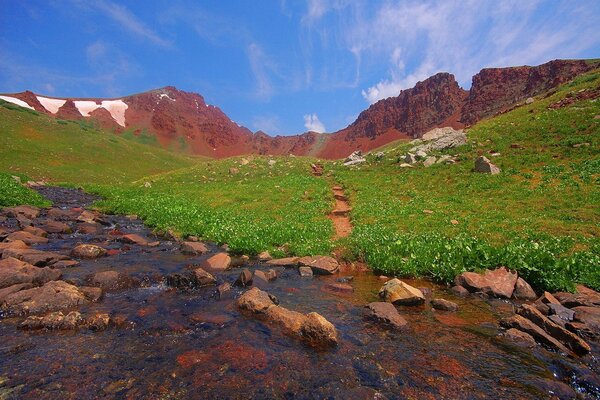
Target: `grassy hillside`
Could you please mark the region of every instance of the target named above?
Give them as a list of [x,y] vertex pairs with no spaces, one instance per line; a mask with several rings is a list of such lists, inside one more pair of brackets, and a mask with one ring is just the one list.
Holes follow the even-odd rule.
[[0,171],[13,173],[24,173],[35,179],[47,179],[57,182],[66,182],[77,184],[94,182],[101,183],[115,183],[131,181],[147,175],[189,166],[195,163],[194,159],[174,154],[158,148],[142,144],[98,130],[83,122],[58,120],[25,108],[20,107],[0,100]]

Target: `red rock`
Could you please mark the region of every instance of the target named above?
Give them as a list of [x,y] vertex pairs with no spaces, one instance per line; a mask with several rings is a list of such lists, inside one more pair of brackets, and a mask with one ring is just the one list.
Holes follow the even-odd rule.
[[20,240],[14,240],[16,241],[6,242],[0,242],[0,255],[2,254],[5,249],[10,249],[8,248],[17,249],[24,249],[28,248],[27,244],[24,242]]
[[205,268],[216,270],[224,271],[229,269],[231,264],[231,260],[230,256],[225,253],[218,253],[202,262],[202,267]]
[[129,288],[134,287],[139,285],[139,281],[117,271],[102,271],[104,272],[99,272],[90,277],[89,284],[92,286],[98,287],[105,291],[117,290]]
[[46,238],[48,233],[44,230],[33,226],[26,226],[28,227],[24,227],[22,231],[27,232],[33,235]]
[[301,327],[301,336],[312,345],[317,347],[330,346],[335,346],[338,342],[337,331],[334,325],[332,324],[319,314],[315,312],[312,312],[307,314],[305,319]]
[[35,286],[31,283],[20,283],[11,286],[5,287],[0,289],[0,304],[2,304],[5,298],[9,295],[17,292],[21,290],[29,289]]
[[247,269],[245,269],[241,271],[241,272],[235,283],[238,286],[244,287],[252,285],[253,280],[253,276],[251,271]]
[[306,320],[306,316],[298,312],[286,309],[286,308],[278,306],[274,306],[267,309],[266,314],[267,319],[272,323],[278,325],[282,327],[286,330],[294,334],[299,335],[303,324]]
[[273,259],[266,262],[267,265],[274,266],[293,267],[298,265],[299,257],[289,257],[287,258]]
[[310,256],[308,257],[303,257],[298,260],[298,264],[301,266],[307,266],[311,268],[314,274],[321,275],[329,275],[333,274],[339,270],[339,263],[334,258],[327,256]]
[[10,314],[37,314],[50,311],[55,311],[80,305],[88,302],[83,292],[76,287],[63,281],[49,281],[41,287],[24,290],[8,295],[5,299],[4,309]]
[[29,219],[33,219],[38,217],[40,213],[39,207],[28,206],[21,206],[5,208],[4,207],[3,211],[7,216],[11,217],[16,218],[20,216]]
[[379,296],[388,302],[401,305],[416,305],[424,303],[424,294],[418,289],[413,287],[398,279],[395,278],[387,282],[379,289]]
[[208,252],[208,250],[207,246],[203,243],[195,241],[190,241],[188,242],[183,242],[181,245],[180,249],[184,254],[193,255],[201,255],[207,252]]
[[259,280],[261,280],[265,282],[269,282],[275,280],[277,277],[277,272],[272,269],[271,269],[267,271],[260,270],[256,270],[255,269],[253,279],[254,277],[254,281]]
[[392,327],[396,329],[400,329],[406,326],[408,323],[398,312],[396,308],[390,303],[384,302],[374,302],[370,303],[366,306],[369,310],[368,318],[369,317]]
[[502,267],[495,270],[487,270],[482,274],[471,272],[466,272],[459,275],[455,281],[456,285],[461,286],[472,292],[482,292],[492,296],[506,298],[511,298],[518,278],[517,272],[512,272],[504,267]]
[[458,311],[459,308],[457,304],[453,302],[443,299],[433,299],[431,302],[433,308],[437,310],[448,311],[449,311],[453,312]]
[[57,221],[47,220],[42,226],[41,224],[41,229],[49,233],[71,233],[72,231],[71,227],[63,222]]
[[35,235],[26,231],[18,231],[12,233],[8,235],[5,241],[21,241],[28,245],[43,244],[48,243],[48,239],[44,237],[38,236]]
[[533,300],[537,299],[537,295],[530,285],[523,279],[519,277],[516,282],[513,294],[514,298],[522,300]]
[[62,276],[61,272],[57,270],[45,267],[43,268],[39,268],[15,258],[10,257],[0,260],[0,288],[4,288],[19,284],[31,284],[40,285],[50,281],[57,280]]
[[145,246],[154,247],[159,244],[156,242],[150,242],[145,238],[137,234],[126,234],[122,236],[120,240],[126,243],[139,245],[140,246]]
[[82,244],[75,247],[71,252],[71,256],[78,258],[88,259],[92,259],[102,257],[106,255],[107,251],[103,248],[99,246],[91,244]]
[[5,249],[2,253],[2,258],[13,257],[38,267],[49,266],[61,260],[68,260],[69,257],[56,253],[27,248],[13,247]]
[[85,223],[81,223],[77,224],[76,229],[77,232],[83,234],[87,234],[92,235],[96,234],[100,231],[100,227],[95,223],[91,223],[83,222]]
[[528,319],[518,315],[514,315],[514,316],[502,319],[500,325],[507,328],[515,328],[532,336],[535,340],[552,349],[560,351],[566,354],[572,354],[572,352],[557,340],[548,334],[540,327]]

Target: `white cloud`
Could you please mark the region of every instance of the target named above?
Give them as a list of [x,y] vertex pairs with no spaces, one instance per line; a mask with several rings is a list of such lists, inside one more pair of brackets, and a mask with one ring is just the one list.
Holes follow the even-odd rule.
[[274,70],[275,66],[274,65],[265,54],[261,47],[255,43],[251,43],[247,49],[247,53],[251,69],[252,72],[256,81],[256,88],[255,95],[260,98],[265,99],[270,98],[273,93],[273,87],[269,75],[269,70]]
[[319,119],[316,113],[312,113],[314,114],[310,114],[304,115],[304,124],[305,128],[309,131],[312,131],[320,133],[325,133],[326,129],[324,125]]
[[271,135],[276,135],[281,133],[280,122],[279,117],[272,115],[263,115],[259,116],[255,116],[252,121],[252,125],[255,130],[260,130]]

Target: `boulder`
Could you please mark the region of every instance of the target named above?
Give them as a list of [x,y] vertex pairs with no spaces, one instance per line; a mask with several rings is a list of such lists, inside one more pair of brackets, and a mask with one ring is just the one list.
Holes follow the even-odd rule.
[[28,219],[34,219],[38,217],[40,213],[40,209],[36,207],[24,205],[24,206],[11,207],[3,209],[3,213],[9,217],[18,218],[19,216],[24,217]]
[[253,287],[240,296],[237,302],[238,307],[243,310],[249,311],[256,314],[266,313],[267,309],[275,305],[275,304],[267,292],[265,292],[255,287]]
[[44,284],[43,286],[20,291],[6,296],[3,308],[9,315],[36,314],[51,311],[56,311],[88,303],[89,301],[81,290],[75,286],[62,281],[51,281]]
[[93,259],[105,256],[107,253],[106,249],[96,245],[90,244],[81,244],[72,249],[71,254],[72,257],[86,259]]
[[46,237],[38,236],[29,232],[25,231],[18,231],[9,234],[4,241],[12,242],[10,241],[21,241],[28,245],[44,244],[48,243],[48,239]]
[[206,259],[202,264],[202,267],[214,270],[224,271],[230,269],[231,265],[231,260],[230,256],[225,253],[218,253]]
[[406,326],[407,322],[398,312],[394,305],[390,303],[384,302],[371,302],[366,307],[369,311],[367,316],[372,319],[389,326],[395,329],[400,329]]
[[294,311],[285,308],[280,306],[275,305],[268,308],[265,314],[268,321],[282,327],[291,333],[298,335],[300,335],[301,330],[302,326],[306,319],[306,317],[304,314]]
[[182,253],[190,255],[201,255],[207,252],[208,252],[208,247],[203,243],[195,241],[188,241],[182,243],[180,249]]
[[515,299],[524,300],[533,300],[537,299],[537,295],[530,285],[526,282],[523,278],[519,277],[516,282],[514,289],[513,295]]
[[105,291],[119,290],[134,287],[139,286],[139,280],[133,278],[125,274],[112,270],[108,270],[110,271],[105,271],[96,273],[89,278],[89,283],[91,286],[98,287]]
[[520,315],[514,315],[514,316],[505,318],[500,321],[500,325],[506,328],[515,328],[532,336],[536,341],[553,350],[556,350],[566,354],[572,354],[572,352],[557,340],[548,334],[540,327],[528,319]]
[[349,166],[354,165],[365,162],[367,160],[362,156],[362,152],[360,150],[356,150],[358,151],[355,151],[347,157],[344,161],[343,165],[345,166]]
[[267,265],[274,266],[290,267],[294,267],[298,265],[299,257],[286,257],[288,258],[273,259],[266,262]]
[[311,268],[310,267],[302,266],[298,268],[298,269],[300,276],[305,277],[311,277],[313,276],[313,272]]
[[436,135],[437,137],[422,144],[420,144],[410,149],[411,153],[412,152],[422,151],[428,153],[432,151],[439,151],[457,147],[467,144],[467,138],[465,134],[462,130],[453,130],[452,128],[448,128],[448,130],[440,135]]
[[389,302],[400,305],[414,305],[423,304],[425,300],[423,293],[419,289],[415,288],[396,278],[394,278],[383,285],[379,292],[379,296]]
[[38,267],[48,266],[62,260],[68,260],[69,257],[57,253],[38,250],[27,248],[17,248],[12,247],[5,249],[2,253],[2,258],[6,258],[13,257]]
[[53,233],[58,234],[64,233],[65,234],[72,233],[72,231],[71,227],[67,224],[63,222],[51,220],[47,220],[44,224],[40,226],[40,228],[49,233]]
[[481,156],[476,159],[475,164],[475,171],[481,173],[486,173],[494,175],[494,174],[498,174],[501,172],[499,168],[495,165],[488,159],[484,156]]
[[490,296],[505,298],[511,298],[518,278],[517,272],[510,272],[507,268],[503,267],[493,270],[486,270],[482,275],[474,272],[466,272],[459,275],[455,280],[455,285],[462,286],[471,292],[482,292]]
[[458,311],[459,307],[456,303],[443,299],[433,299],[431,302],[432,307],[437,310],[454,312]]
[[251,271],[247,269],[243,269],[235,282],[235,285],[242,287],[244,287],[252,285],[253,279],[253,275]]
[[591,350],[590,346],[582,339],[566,329],[550,320],[534,307],[530,305],[524,304],[517,311],[519,315],[530,320],[537,325],[554,338],[562,343],[576,354],[580,355],[584,355],[590,352]]
[[318,347],[337,345],[337,331],[334,325],[329,322],[329,321],[319,314],[315,312],[312,312],[307,314],[305,319],[301,327],[301,336],[312,345]]
[[334,258],[327,256],[309,256],[307,257],[303,257],[298,260],[298,264],[301,266],[306,266],[311,268],[314,274],[321,275],[329,275],[333,274],[339,270],[339,263]]
[[433,156],[429,156],[423,161],[423,165],[426,167],[430,167],[430,166],[435,164],[437,160],[437,158]]
[[60,279],[62,273],[58,270],[45,267],[43,268],[39,268],[15,258],[10,257],[0,260],[0,289],[19,284],[24,284],[41,285],[47,282]]

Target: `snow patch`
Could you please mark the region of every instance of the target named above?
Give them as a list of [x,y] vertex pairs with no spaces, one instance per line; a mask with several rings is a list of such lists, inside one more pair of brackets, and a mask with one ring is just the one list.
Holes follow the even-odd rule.
[[21,100],[13,97],[7,96],[0,96],[0,99],[4,100],[11,103],[18,105],[22,107],[28,108],[34,110],[34,108],[24,101]]
[[159,95],[161,96],[160,97],[161,99],[165,97],[169,99],[170,100],[175,102],[176,100],[168,96],[170,95],[163,93]]
[[62,99],[56,99],[48,98],[40,96],[36,96],[38,100],[46,110],[54,114],[56,114],[59,109],[66,103],[66,100]]
[[102,107],[108,110],[114,120],[121,126],[125,127],[125,112],[128,106],[123,100],[119,99],[120,100],[106,100],[102,101]]
[[93,101],[74,101],[74,103],[76,107],[82,116],[87,117],[89,117],[91,112],[102,106]]

